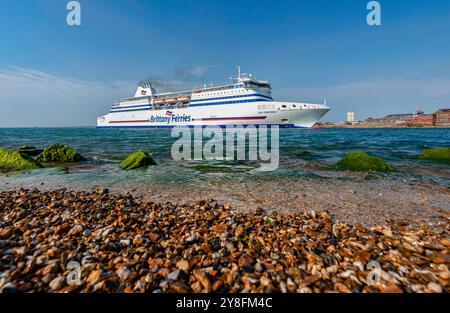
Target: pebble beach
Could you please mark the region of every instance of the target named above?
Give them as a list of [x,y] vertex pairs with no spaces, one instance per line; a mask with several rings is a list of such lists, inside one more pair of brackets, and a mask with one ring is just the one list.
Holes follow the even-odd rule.
[[[449,214],[444,210],[437,212],[442,223],[441,228],[420,227],[410,228],[407,223],[395,222],[369,228],[338,221],[327,211],[311,211],[281,214],[257,208],[251,211],[239,212],[214,200],[183,204],[143,202],[135,199],[131,194],[113,194],[106,189],[89,192],[77,192],[64,189],[49,191],[19,189],[15,191],[0,192],[0,289],[4,292],[284,292],[310,293],[315,292],[418,292],[435,293],[448,292],[450,259]],[[69,263],[79,265],[68,268]]]

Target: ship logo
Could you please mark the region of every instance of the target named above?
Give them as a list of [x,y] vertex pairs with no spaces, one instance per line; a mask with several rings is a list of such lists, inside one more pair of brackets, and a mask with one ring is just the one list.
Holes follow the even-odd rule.
[[166,116],[173,116],[173,112],[171,111],[166,111]]
[[145,90],[141,90],[141,95],[145,96],[146,95],[146,91]]

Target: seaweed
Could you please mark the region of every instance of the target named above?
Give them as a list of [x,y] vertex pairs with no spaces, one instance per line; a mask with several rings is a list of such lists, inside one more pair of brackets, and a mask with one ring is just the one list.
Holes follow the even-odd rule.
[[119,166],[123,169],[125,170],[129,170],[142,167],[145,166],[152,165],[156,165],[156,163],[148,152],[145,152],[140,150],[131,154],[125,159],[121,162]]
[[336,168],[340,170],[346,170],[362,172],[390,172],[395,171],[395,168],[379,157],[368,155],[367,153],[360,151],[355,151],[348,153],[336,164]]

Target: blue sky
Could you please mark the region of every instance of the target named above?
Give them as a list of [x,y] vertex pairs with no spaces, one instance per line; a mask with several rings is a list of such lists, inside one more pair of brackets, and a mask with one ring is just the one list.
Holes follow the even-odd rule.
[[324,120],[344,120],[346,111],[355,111],[358,119],[412,111],[419,107],[428,112],[450,105],[450,2],[438,0],[381,0],[382,26],[369,27],[366,22],[368,0],[246,1],[193,0],[189,1],[151,0],[81,0],[81,26],[67,26],[66,21],[66,0],[0,0],[0,127],[23,126],[75,126],[94,125],[96,116],[106,112],[117,98],[130,96],[139,80],[147,78],[157,81],[161,89],[178,89],[210,83],[226,82],[235,72],[236,65],[262,79],[272,81],[274,96],[281,100],[323,102],[324,97],[332,108]]

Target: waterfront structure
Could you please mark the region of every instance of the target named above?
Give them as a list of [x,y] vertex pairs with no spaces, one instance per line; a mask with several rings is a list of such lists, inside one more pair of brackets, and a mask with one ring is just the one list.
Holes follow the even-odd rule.
[[347,122],[349,123],[353,123],[355,120],[355,113],[353,112],[347,112]]
[[435,122],[436,126],[450,126],[450,109],[441,109],[435,112]]
[[413,113],[401,114],[393,114],[378,118],[372,118],[370,117],[364,120],[350,122],[352,112],[347,113],[347,122],[325,122],[317,123],[314,127],[344,127],[349,126],[370,128],[371,127],[450,127],[450,109],[440,109],[434,113],[426,114],[421,110],[417,110]]
[[359,125],[369,127],[393,127],[406,126],[408,121],[412,118],[413,118],[414,114],[392,114],[381,118],[373,118],[369,117],[369,118],[360,122]]

